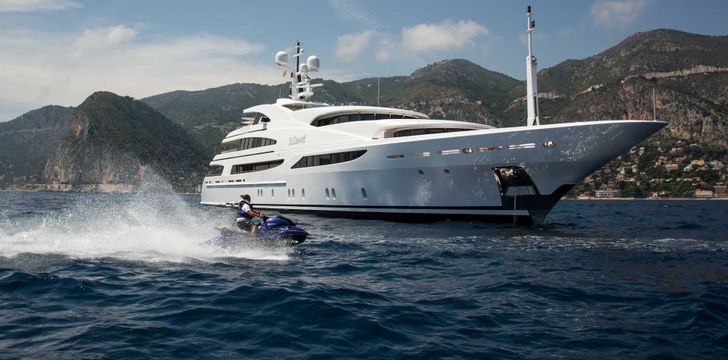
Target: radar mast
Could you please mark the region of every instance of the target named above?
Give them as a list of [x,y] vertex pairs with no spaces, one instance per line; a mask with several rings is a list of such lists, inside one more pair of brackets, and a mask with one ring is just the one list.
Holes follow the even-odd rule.
[[313,95],[313,88],[320,87],[324,84],[312,84],[308,73],[318,71],[320,63],[319,58],[313,55],[308,57],[305,63],[301,64],[301,57],[303,56],[304,50],[301,46],[300,42],[296,42],[296,53],[292,56],[296,58],[295,68],[289,67],[289,54],[284,51],[280,51],[275,54],[275,64],[280,67],[290,70],[290,98],[294,100],[303,101],[308,101]]

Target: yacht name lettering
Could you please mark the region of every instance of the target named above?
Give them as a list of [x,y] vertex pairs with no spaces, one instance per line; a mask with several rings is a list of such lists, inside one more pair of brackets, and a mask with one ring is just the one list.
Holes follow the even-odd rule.
[[297,137],[299,136],[289,137],[289,140],[288,145],[290,146],[294,145],[305,144],[306,142],[306,135],[304,135],[304,136]]

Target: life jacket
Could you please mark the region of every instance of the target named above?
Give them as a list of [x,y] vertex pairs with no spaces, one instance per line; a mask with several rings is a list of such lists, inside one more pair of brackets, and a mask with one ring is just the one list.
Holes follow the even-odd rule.
[[239,217],[242,217],[248,220],[252,220],[253,217],[249,215],[246,211],[243,211],[243,208],[244,204],[247,204],[252,212],[253,208],[253,205],[248,202],[244,200],[241,200],[239,207]]

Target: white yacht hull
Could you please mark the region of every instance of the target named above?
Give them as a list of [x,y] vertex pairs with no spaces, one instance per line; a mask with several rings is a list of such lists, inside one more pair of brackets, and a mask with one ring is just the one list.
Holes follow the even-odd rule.
[[[229,205],[238,201],[241,194],[249,193],[256,208],[308,212],[338,216],[380,218],[404,220],[469,219],[542,223],[554,205],[572,186],[605,164],[663,127],[667,123],[656,121],[616,120],[477,130],[444,134],[345,142],[318,146],[280,146],[273,151],[265,151],[257,155],[245,155],[245,161],[285,160],[280,166],[262,171],[204,178],[200,203],[208,205]],[[355,160],[336,164],[303,168],[291,168],[303,156],[366,149],[366,154]],[[496,174],[522,168],[528,176],[513,180]],[[240,163],[240,157],[217,162]]]

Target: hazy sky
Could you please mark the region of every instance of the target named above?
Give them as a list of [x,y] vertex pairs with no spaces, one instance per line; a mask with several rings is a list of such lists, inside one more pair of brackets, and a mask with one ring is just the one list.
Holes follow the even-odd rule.
[[[0,121],[10,120],[23,113],[47,104],[76,106],[95,90],[106,90],[139,98],[178,89],[195,90],[242,82],[273,84],[283,82],[282,72],[273,65],[273,53],[282,49],[290,51],[296,40],[302,41],[307,55],[315,54],[321,58],[321,72],[315,76],[343,81],[375,76],[407,75],[417,68],[443,59],[464,58],[519,79],[525,78],[525,10],[528,0],[437,0],[380,0],[232,1],[140,0],[107,1],[63,0],[0,0]],[[540,68],[552,66],[567,59],[588,57],[614,45],[635,32],[666,28],[710,35],[728,35],[728,1],[724,0],[532,0],[537,28],[535,52]]]

